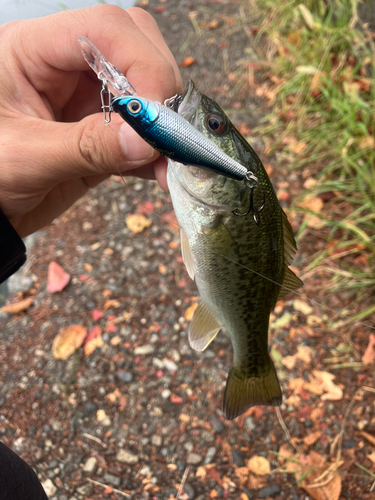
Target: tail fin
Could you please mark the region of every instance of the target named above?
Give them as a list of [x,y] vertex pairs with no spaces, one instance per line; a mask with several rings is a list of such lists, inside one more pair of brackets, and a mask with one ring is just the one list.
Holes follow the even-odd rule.
[[223,409],[226,419],[231,420],[244,412],[251,406],[259,405],[280,406],[282,402],[282,394],[275,368],[271,359],[269,361],[269,368],[262,376],[246,378],[245,374],[239,368],[232,366],[228,376],[224,397]]

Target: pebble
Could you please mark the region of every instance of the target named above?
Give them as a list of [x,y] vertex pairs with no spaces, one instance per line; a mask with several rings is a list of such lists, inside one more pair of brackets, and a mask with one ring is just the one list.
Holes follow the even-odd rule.
[[305,428],[311,428],[313,425],[313,423],[311,419],[305,419],[304,424]]
[[94,474],[96,471],[98,463],[98,461],[96,457],[91,457],[86,460],[86,461],[83,468],[83,472],[85,472],[90,474]]
[[96,404],[92,402],[88,402],[85,406],[83,410],[83,415],[86,416],[87,416],[97,411],[98,408]]
[[63,428],[63,426],[61,422],[57,420],[54,420],[52,423],[52,429],[58,432],[59,430],[60,432]]
[[201,463],[202,461],[202,456],[196,453],[192,452],[188,454],[187,459],[187,463],[190,465],[197,465]]
[[163,361],[163,365],[167,370],[172,372],[177,371],[178,368],[175,362],[171,360],[168,359],[164,359]]
[[194,443],[191,441],[186,441],[188,442],[184,443],[184,447],[188,452],[192,452],[194,448]]
[[52,496],[57,492],[57,488],[56,487],[53,483],[51,479],[46,479],[42,484],[43,489],[44,489],[47,496],[48,497]]
[[207,450],[206,455],[204,460],[204,464],[207,464],[205,465],[212,463],[217,452],[216,448],[214,447],[209,447]]
[[273,497],[277,495],[281,492],[281,489],[279,485],[272,485],[267,487],[266,487],[259,490],[258,494],[258,498],[261,499],[265,499],[268,497]]
[[151,439],[152,446],[153,445],[158,447],[162,446],[163,441],[161,436],[157,435],[153,435]]
[[109,473],[105,473],[103,477],[103,482],[106,484],[110,484],[116,487],[119,487],[121,483],[121,481],[120,477],[114,475]]
[[211,424],[213,429],[216,433],[221,433],[224,429],[224,427],[220,420],[214,415],[212,415],[210,419]]
[[33,279],[27,276],[23,276],[23,275],[19,273],[16,273],[10,277],[8,281],[8,290],[10,295],[16,294],[19,292],[26,292],[30,290],[33,286],[34,282]]
[[93,487],[93,484],[91,483],[87,483],[77,488],[77,491],[80,495],[85,496],[90,495],[92,491]]
[[241,452],[237,450],[231,450],[232,458],[233,463],[239,467],[241,467],[245,466],[244,458]]
[[120,370],[116,372],[116,377],[121,381],[125,383],[129,383],[133,381],[133,375],[131,372],[127,372],[123,370]]
[[185,462],[184,462],[181,460],[177,460],[176,464],[178,468],[181,472],[184,472],[186,468]]
[[252,432],[253,431],[256,429],[256,425],[254,420],[253,417],[249,416],[250,417],[246,417],[245,420],[244,424],[248,431]]
[[201,436],[203,440],[207,442],[211,442],[214,441],[215,438],[214,437],[209,431],[205,430],[204,429],[201,433]]
[[153,354],[155,350],[155,348],[153,345],[149,344],[144,344],[146,345],[136,347],[134,350],[134,355],[146,355]]
[[129,451],[121,449],[120,449],[117,454],[116,456],[116,460],[128,464],[134,464],[138,463],[139,459],[138,456]]
[[342,444],[343,447],[349,449],[349,448],[353,448],[357,446],[359,444],[353,439],[347,439],[349,440],[344,440]]
[[164,389],[161,394],[161,397],[164,399],[168,399],[170,397],[171,393],[172,392],[168,389]]
[[195,497],[195,493],[194,489],[189,483],[185,483],[183,489],[184,492],[187,496],[187,500],[193,500]]

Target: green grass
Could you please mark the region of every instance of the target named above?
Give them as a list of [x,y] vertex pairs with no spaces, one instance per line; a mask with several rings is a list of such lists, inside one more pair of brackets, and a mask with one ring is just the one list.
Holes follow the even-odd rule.
[[[296,200],[293,210],[298,213],[312,211],[304,205],[303,198],[312,194],[318,198],[330,194],[316,214],[320,219],[319,228],[309,228],[306,219],[301,225],[299,236],[305,235],[308,230],[320,231],[328,240],[327,250],[312,256],[309,269],[324,266],[332,278],[332,291],[351,290],[355,306],[360,299],[368,298],[375,293],[375,84],[374,76],[375,48],[371,35],[357,17],[358,0],[308,0],[301,6],[300,2],[292,0],[257,0],[256,5],[262,21],[259,27],[258,40],[266,41],[268,59],[274,83],[272,90],[275,96],[271,115],[266,118],[266,125],[261,127],[261,134],[270,134],[274,139],[272,149],[281,149],[280,161],[291,169],[299,169],[303,176],[313,180],[312,187],[303,189],[302,199]],[[374,308],[365,303],[361,320],[374,313]],[[291,149],[290,137],[294,141]]]

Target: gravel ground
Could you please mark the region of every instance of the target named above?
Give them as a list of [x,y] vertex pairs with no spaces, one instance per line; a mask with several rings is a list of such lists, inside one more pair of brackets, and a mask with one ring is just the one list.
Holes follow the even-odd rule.
[[[198,295],[181,262],[178,232],[169,197],[153,183],[129,178],[125,187],[119,179],[112,179],[95,189],[55,223],[36,235],[21,281],[14,280],[12,300],[34,295],[34,302],[27,312],[12,316],[0,314],[0,437],[35,468],[51,500],[146,499],[175,499],[185,471],[185,485],[179,499],[204,500],[211,498],[300,500],[319,497],[300,488],[293,474],[279,473],[260,475],[249,473],[248,460],[255,455],[265,458],[274,470],[282,464],[277,454],[288,440],[305,451],[328,457],[330,446],[339,433],[348,404],[353,401],[343,437],[341,456],[342,499],[370,499],[371,477],[354,465],[358,463],[370,470],[374,465],[368,457],[374,450],[375,438],[374,400],[372,392],[356,391],[363,385],[375,387],[372,368],[334,370],[336,384],[344,391],[341,400],[322,400],[321,394],[303,388],[314,368],[329,371],[323,359],[334,357],[336,361],[359,362],[367,344],[368,331],[359,325],[325,336],[324,317],[319,306],[302,306],[292,297],[278,304],[273,317],[274,325],[270,342],[286,399],[279,417],[274,409],[255,407],[233,422],[224,421],[221,410],[223,389],[232,358],[231,344],[223,332],[204,353],[193,352],[187,341],[189,310]],[[244,48],[249,48],[249,33],[227,19],[249,13],[239,3],[214,1],[187,2],[150,0],[147,9],[154,15],[179,62],[189,55],[197,60],[190,68],[182,68],[183,79],[193,78],[199,87],[226,107],[235,123],[250,130],[266,111],[262,102],[232,88],[227,77],[243,62]],[[60,329],[75,323],[89,328],[100,327],[104,344],[88,357],[81,348],[65,362],[52,357],[52,342]],[[46,289],[48,264],[55,260],[73,277],[64,292],[51,295]],[[153,224],[137,235],[125,226],[128,215],[144,214]],[[205,24],[217,18],[216,29],[202,28],[199,37],[187,17],[196,11]],[[293,367],[282,365],[281,358],[295,354],[299,345],[307,347],[311,357],[298,359]],[[270,173],[277,190],[286,190],[283,169]],[[321,244],[310,237],[302,245],[301,257]],[[328,305],[332,308],[344,307],[347,299],[341,297]],[[289,184],[290,192],[302,189],[297,177]],[[319,300],[325,297],[314,296],[313,276],[306,291]],[[262,153],[262,140],[254,137],[253,146]]]

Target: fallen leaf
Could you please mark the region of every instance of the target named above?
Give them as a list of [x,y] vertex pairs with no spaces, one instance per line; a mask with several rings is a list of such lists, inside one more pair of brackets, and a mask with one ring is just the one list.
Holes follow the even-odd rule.
[[195,59],[192,57],[187,57],[179,63],[179,67],[188,67],[195,63]]
[[57,263],[52,261],[49,265],[48,270],[47,290],[51,293],[60,292],[66,287],[70,280],[70,275],[64,271],[64,269]]
[[321,437],[322,433],[321,431],[317,431],[309,434],[303,438],[303,442],[306,446],[310,446],[312,445]]
[[291,356],[287,356],[281,360],[282,364],[289,369],[293,369],[298,359],[304,362],[304,364],[309,365],[311,362],[311,349],[307,346],[298,346],[297,348],[297,352],[295,355]]
[[128,228],[129,229],[134,233],[140,233],[146,228],[150,227],[152,223],[152,219],[147,219],[144,215],[140,214],[130,214],[126,219],[126,224]]
[[84,348],[84,352],[86,356],[88,356],[92,354],[96,349],[101,347],[105,344],[104,343],[101,336],[101,331],[100,327],[96,324],[89,332],[86,339],[85,338]]
[[375,452],[371,452],[373,453],[367,455],[367,457],[374,465],[375,463]]
[[360,139],[358,146],[361,150],[369,148],[373,149],[375,146],[375,140],[373,136],[365,136]]
[[101,310],[95,309],[92,312],[92,319],[95,321],[102,318],[103,316],[103,312],[99,311]]
[[259,476],[270,474],[271,470],[270,466],[270,462],[264,457],[255,455],[247,461],[247,468],[253,473]]
[[306,149],[307,145],[307,144],[303,142],[299,142],[295,140],[292,140],[289,145],[289,149],[294,153],[296,154],[300,154]]
[[66,359],[74,353],[83,343],[87,335],[87,330],[85,326],[79,325],[71,325],[67,327],[62,329],[61,329],[55,338],[53,342],[52,349],[52,353],[55,359]]
[[341,492],[341,476],[336,472],[326,473],[328,466],[326,463],[326,459],[312,450],[308,455],[297,455],[296,458],[302,465],[298,466],[300,470],[294,474],[297,482],[304,478],[300,486],[315,500],[338,500]]
[[111,300],[107,300],[104,305],[104,310],[107,310],[111,308],[119,308],[121,305],[119,301],[114,299],[109,299]]
[[367,440],[371,445],[375,446],[375,436],[369,433],[363,431],[359,433],[359,434]]
[[375,357],[375,335],[370,333],[369,338],[369,343],[363,356],[362,357],[362,362],[365,364],[370,364],[374,361]]
[[294,310],[298,311],[302,313],[307,316],[310,315],[313,311],[313,309],[310,305],[303,301],[299,299],[295,299],[294,301],[293,299],[293,306]]
[[1,309],[2,312],[8,314],[17,314],[24,311],[28,309],[32,303],[34,299],[34,297],[29,297],[27,298],[15,303],[4,305]]
[[186,321],[192,321],[194,313],[198,305],[198,303],[194,303],[189,307],[187,309],[184,316]]
[[[307,390],[316,394],[320,394],[324,393],[321,397],[322,400],[328,400],[330,401],[341,400],[343,396],[343,392],[341,388],[334,384],[335,375],[325,371],[313,370],[313,372],[310,376],[311,383],[306,383],[304,387]],[[317,392],[314,392],[314,388]]]

